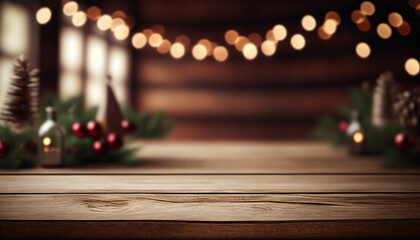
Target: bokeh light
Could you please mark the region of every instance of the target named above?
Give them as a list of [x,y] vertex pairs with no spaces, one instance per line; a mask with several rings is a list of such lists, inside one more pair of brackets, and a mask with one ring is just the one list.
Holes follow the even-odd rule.
[[243,48],[244,48],[245,44],[249,43],[249,41],[246,37],[242,36],[241,36],[239,37],[238,37],[235,43],[235,46],[238,51],[242,52]]
[[69,16],[71,16],[77,12],[78,8],[78,4],[74,1],[68,1],[70,2],[65,3],[63,7],[63,11],[64,15]]
[[372,16],[375,12],[375,7],[373,3],[369,1],[364,1],[363,3],[362,1],[360,8],[363,13],[368,16]]
[[351,15],[351,19],[353,23],[358,24],[364,21],[366,17],[360,10],[354,10]]
[[[272,31],[274,36],[275,40],[280,41],[284,40],[286,38],[287,34],[287,30],[283,25],[279,24],[275,25]],[[272,40],[270,39],[266,38],[268,39],[266,40]]]
[[111,15],[112,18],[115,19],[113,18],[118,18],[125,19],[127,17],[125,13],[124,12],[120,10],[118,10],[114,11]]
[[324,26],[320,26],[318,29],[318,34],[321,39],[326,40],[330,39],[332,35],[326,33],[324,29]]
[[371,52],[370,48],[368,44],[364,42],[360,42],[359,45],[358,43],[355,50],[357,55],[361,58],[365,58],[369,57],[369,56]]
[[316,27],[316,21],[314,17],[310,15],[306,15],[302,18],[301,23],[301,24],[304,30],[309,31],[313,31]]
[[83,26],[86,22],[87,18],[85,13],[83,11],[79,11],[74,14],[73,14],[72,18],[72,22],[74,26],[78,27]]
[[171,47],[171,44],[169,40],[165,39],[164,39],[161,44],[157,47],[157,51],[161,54],[165,54],[169,52]]
[[258,47],[261,46],[263,40],[262,39],[261,35],[257,33],[252,33],[248,35],[248,38],[250,42],[254,44]]
[[50,9],[47,7],[41,7],[36,13],[36,19],[39,24],[45,24],[49,22],[51,18],[52,14]]
[[274,41],[276,42],[278,41],[275,37],[272,29],[266,32],[266,34],[265,39],[268,40]]
[[403,19],[401,15],[399,13],[395,12],[388,14],[388,21],[390,25],[396,28],[400,27],[403,23]]
[[158,24],[156,24],[150,27],[150,29],[156,33],[158,33],[162,35],[162,37],[165,33],[165,29],[162,25]]
[[418,75],[420,71],[420,66],[419,61],[413,58],[409,58],[405,63],[405,69],[408,74],[412,76]]
[[354,142],[359,144],[359,143],[363,142],[364,138],[364,134],[360,132],[357,132],[353,134],[353,138]]
[[262,43],[261,48],[262,53],[266,56],[270,56],[274,55],[274,54],[276,50],[276,43],[272,41],[268,40],[267,40]]
[[228,52],[226,48],[222,46],[217,46],[214,50],[213,55],[216,60],[220,62],[224,62],[228,57]]
[[338,13],[334,11],[330,11],[326,13],[325,20],[329,20],[329,19],[334,21],[337,26],[340,25],[341,21],[341,19]]
[[377,28],[377,33],[382,39],[386,39],[390,38],[392,34],[392,30],[390,26],[388,24],[384,23],[380,23]]
[[397,32],[398,31],[400,35],[405,36],[409,35],[411,31],[411,26],[405,21],[404,20],[402,24],[399,28],[398,26]]
[[235,44],[236,41],[239,36],[239,34],[234,30],[228,30],[225,34],[225,40],[228,44],[232,45],[236,45]]
[[185,49],[184,45],[178,42],[176,42],[171,46],[170,51],[171,56],[176,59],[179,59],[183,57],[185,53]]
[[365,17],[362,22],[358,23],[357,24],[357,28],[361,31],[366,32],[370,30],[371,26],[370,21]]
[[192,54],[195,59],[199,60],[203,60],[207,55],[207,50],[205,46],[201,44],[196,44],[192,49]]
[[212,53],[212,46],[211,42],[207,39],[202,39],[198,41],[198,44],[200,44],[204,46],[205,46],[207,54],[207,55],[211,55]]
[[161,35],[162,34],[156,33],[152,33],[154,34],[151,34],[148,40],[148,42],[150,46],[155,48],[157,47],[162,43],[163,39]]
[[124,25],[120,25],[115,28],[114,33],[115,38],[119,40],[123,40],[127,38],[129,34],[129,30],[128,26]]
[[176,37],[175,42],[178,42],[184,45],[185,48],[188,48],[190,45],[190,40],[188,36],[184,35],[180,35]]
[[112,21],[111,27],[111,31],[114,31],[117,27],[121,25],[125,25],[125,21],[121,18],[113,18]]
[[291,42],[291,46],[296,50],[302,50],[305,46],[306,42],[304,37],[300,34],[296,34],[292,36],[290,42]]
[[258,50],[256,46],[252,43],[246,43],[243,49],[243,55],[246,59],[251,60],[255,59],[256,58],[258,54]]
[[144,29],[142,32],[146,37],[148,40],[153,33],[154,33],[153,30],[149,29]]
[[98,29],[101,29],[99,30],[104,31],[110,28],[112,24],[112,20],[111,16],[107,15],[103,15],[98,19],[97,24]]
[[139,49],[143,48],[146,44],[147,43],[147,39],[145,35],[142,33],[137,33],[133,35],[132,40],[132,44],[135,48]]
[[88,19],[93,20],[98,20],[101,15],[101,11],[98,7],[94,6],[91,6],[93,7],[89,7],[86,13],[88,18]]
[[337,26],[335,20],[331,19],[327,19],[329,20],[326,20],[323,26],[325,32],[330,35],[334,34],[337,28]]

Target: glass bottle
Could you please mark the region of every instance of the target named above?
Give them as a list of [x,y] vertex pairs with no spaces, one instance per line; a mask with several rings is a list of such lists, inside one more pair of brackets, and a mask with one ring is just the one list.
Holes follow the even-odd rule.
[[365,151],[365,146],[366,142],[365,137],[366,135],[360,120],[360,115],[359,111],[355,110],[354,109],[351,113],[351,121],[346,130],[347,139],[348,143],[349,153],[355,155],[359,155],[364,153]]
[[65,146],[65,131],[56,121],[56,109],[50,106],[46,108],[47,116],[47,120],[40,126],[38,134],[38,144],[39,162],[41,166],[48,167],[58,167],[63,165],[63,161]]

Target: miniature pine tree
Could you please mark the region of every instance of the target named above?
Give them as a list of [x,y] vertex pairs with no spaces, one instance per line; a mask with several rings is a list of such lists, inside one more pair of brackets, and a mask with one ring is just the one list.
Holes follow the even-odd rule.
[[0,119],[9,124],[17,129],[22,129],[33,124],[38,113],[38,87],[39,85],[37,76],[39,71],[36,68],[31,70],[29,60],[24,55],[20,55],[15,61],[13,69],[14,74],[11,79],[10,85],[7,93],[5,102],[1,109]]
[[390,122],[393,118],[393,108],[392,106],[394,101],[395,95],[395,85],[393,75],[390,71],[380,75],[377,81],[377,84],[374,89],[372,105],[371,118],[372,125],[380,127],[385,125]]

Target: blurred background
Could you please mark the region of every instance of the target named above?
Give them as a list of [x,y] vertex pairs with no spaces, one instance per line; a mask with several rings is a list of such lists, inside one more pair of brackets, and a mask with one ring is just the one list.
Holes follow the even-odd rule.
[[349,101],[349,87],[358,86],[367,81],[373,83],[380,74],[388,70],[394,73],[396,81],[408,87],[419,82],[418,64],[420,43],[419,33],[420,1],[412,0],[351,1],[269,0],[110,0],[56,1],[4,0],[0,2],[0,107],[4,99],[10,79],[13,59],[21,53],[27,53],[33,66],[40,68],[41,95],[55,91],[63,100],[82,93],[86,106],[94,106],[103,100],[106,77],[110,74],[117,98],[120,102],[148,112],[164,111],[179,122],[169,139],[184,140],[306,139],[321,115],[334,113],[338,105]]

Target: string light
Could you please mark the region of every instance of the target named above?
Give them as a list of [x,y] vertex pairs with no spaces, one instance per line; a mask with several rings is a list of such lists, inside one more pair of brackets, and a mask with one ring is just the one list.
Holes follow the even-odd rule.
[[51,18],[52,14],[51,15],[51,10],[47,7],[42,7],[44,8],[40,8],[36,13],[36,19],[39,24],[45,24],[49,22]]
[[372,16],[375,12],[375,7],[373,3],[369,1],[364,1],[363,3],[362,1],[360,8],[363,13],[368,16]]
[[111,16],[107,15],[103,15],[98,19],[97,24],[98,29],[102,30],[100,31],[105,31],[110,28],[112,24],[112,20]]
[[158,24],[154,24],[156,25],[151,26],[151,30],[155,32],[156,33],[160,33],[158,34],[164,35],[165,33],[165,29],[162,25]]
[[142,32],[146,37],[148,40],[153,33],[154,33],[153,30],[149,29],[144,29]]
[[88,18],[88,19],[93,20],[93,21],[98,20],[101,15],[101,11],[98,7],[94,6],[90,7],[89,7],[86,13]]
[[264,55],[269,56],[275,55],[274,54],[276,50],[276,43],[272,41],[268,40],[267,40],[263,42],[261,46],[261,51],[262,51]]
[[378,25],[377,29],[377,33],[382,39],[386,39],[390,38],[390,37],[392,33],[392,31],[388,24],[384,23],[382,23]]
[[112,18],[111,31],[115,31],[116,28],[121,25],[125,25],[125,21],[121,18],[114,18],[113,20]]
[[85,13],[83,11],[79,11],[74,14],[73,14],[72,18],[72,22],[74,26],[78,27],[83,26],[86,22],[87,18]]
[[176,59],[179,59],[183,57],[185,53],[185,49],[184,45],[178,42],[176,42],[171,46],[170,51],[171,56]]
[[390,24],[392,26],[396,28],[400,27],[403,23],[403,19],[401,15],[399,13],[395,12],[388,14],[388,21]]
[[[273,31],[272,30],[275,39],[273,40],[281,41],[285,39],[287,35],[287,30],[283,25],[279,24],[278,24],[274,26]],[[272,40],[270,39],[266,38],[268,39],[266,40]]]
[[115,28],[114,33],[115,38],[119,40],[123,40],[127,38],[129,34],[129,30],[128,26],[124,25],[120,25]]
[[306,15],[302,18],[301,23],[301,24],[304,30],[309,31],[313,31],[316,27],[316,21],[314,17],[310,15]]
[[330,11],[326,13],[325,20],[332,20],[334,21],[336,26],[340,25],[341,21],[341,19],[338,13],[334,11]]
[[176,37],[175,41],[180,43],[184,45],[185,48],[188,48],[190,45],[190,38],[189,40],[188,36],[184,35],[180,35]]
[[192,51],[192,54],[195,59],[199,60],[203,60],[207,55],[207,50],[205,46],[201,44],[197,44],[193,47]]
[[406,60],[405,65],[405,69],[408,74],[412,76],[418,75],[420,71],[420,66],[419,61],[413,58],[409,58],[411,59]]
[[324,31],[324,26],[320,26],[318,29],[318,34],[321,39],[326,40],[330,39],[332,35],[328,34]]
[[370,22],[366,17],[362,20],[363,21],[357,24],[357,28],[361,31],[366,32],[370,30],[371,26]]
[[77,12],[78,8],[78,4],[74,1],[70,1],[65,4],[64,3],[63,10],[64,15],[69,16],[71,16]]
[[266,40],[274,41],[276,42],[278,41],[274,35],[274,33],[272,29],[268,31],[267,30],[266,36]]
[[361,42],[358,44],[357,45],[355,50],[357,54],[360,58],[365,58],[369,57],[371,51],[369,46],[368,44],[364,42]]
[[327,20],[326,20],[323,26],[325,33],[329,34],[330,35],[334,34],[337,28],[337,26],[335,20],[329,19]]
[[405,21],[403,21],[402,25],[399,27],[398,27],[397,31],[401,34],[399,35],[405,36],[409,35],[411,31],[411,28],[409,24]]
[[136,49],[140,49],[144,47],[146,45],[147,41],[146,36],[142,33],[137,33],[133,35],[132,40],[132,44]]
[[351,19],[353,23],[358,24],[363,22],[366,18],[366,16],[359,10],[354,10],[351,15]]
[[199,44],[203,45],[206,49],[207,54],[208,56],[212,54],[212,46],[211,42],[207,39],[203,39],[199,40],[198,44]]
[[169,52],[171,47],[171,44],[169,40],[165,39],[164,39],[161,44],[157,47],[157,51],[162,54],[165,54]]
[[118,10],[114,11],[111,15],[112,18],[115,19],[113,18],[118,18],[125,19],[127,17],[125,13],[124,12],[120,10]]
[[235,43],[235,46],[238,51],[242,52],[243,49],[246,44],[250,42],[249,41],[246,37],[243,36],[239,36],[241,37],[238,37]]
[[256,33],[252,33],[248,35],[248,38],[250,42],[254,44],[258,47],[261,46],[262,42],[262,38],[260,34]]
[[148,42],[150,46],[155,48],[159,46],[162,42],[163,40],[162,36],[158,33],[154,33],[152,34],[151,34],[148,40]]
[[236,45],[235,44],[236,41],[239,36],[239,34],[234,30],[228,30],[225,34],[225,40],[228,44],[232,45]]
[[51,143],[52,142],[50,137],[44,137],[43,139],[43,143],[45,146],[49,146]]
[[359,143],[363,142],[364,138],[364,135],[360,132],[356,132],[355,134],[354,132],[353,139],[355,143]]
[[214,50],[213,55],[215,59],[219,62],[224,62],[228,57],[228,52],[226,48],[222,46],[217,46]]
[[257,47],[252,43],[246,43],[243,49],[243,55],[246,59],[251,60],[255,59],[257,57],[258,51]]
[[306,41],[305,43],[305,38],[300,34],[296,34],[292,36],[290,42],[291,42],[291,46],[296,50],[301,50],[305,47]]

